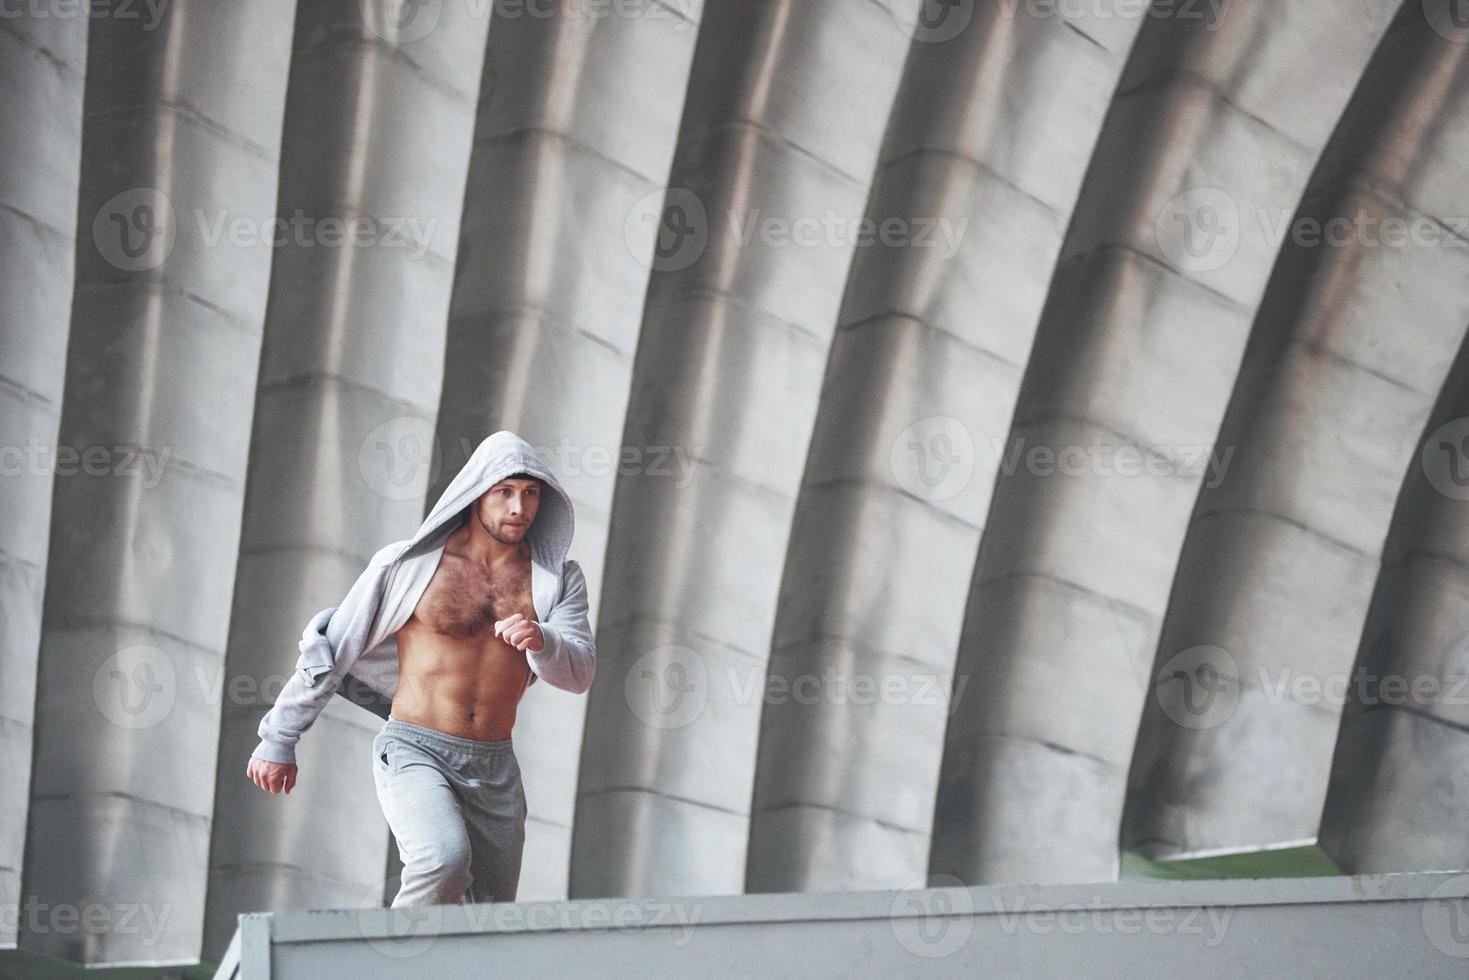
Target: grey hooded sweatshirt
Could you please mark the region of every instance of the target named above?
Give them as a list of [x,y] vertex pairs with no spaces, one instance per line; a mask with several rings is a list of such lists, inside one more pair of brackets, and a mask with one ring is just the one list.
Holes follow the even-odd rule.
[[539,509],[527,535],[532,551],[532,595],[536,617],[545,641],[541,651],[524,651],[531,669],[526,687],[540,677],[560,689],[582,694],[591,686],[595,672],[595,645],[589,625],[587,585],[578,562],[565,559],[575,530],[572,500],[534,449],[516,434],[503,429],[484,439],[443,493],[412,539],[390,543],[375,554],[340,605],[317,612],[304,629],[295,670],[257,729],[261,741],[252,756],[272,762],[295,763],[295,746],[335,692],[386,719],[398,684],[399,662],[395,634],[410,618],[435,571],[448,536],[468,519],[468,507],[495,483],[518,472],[535,476],[544,482]]

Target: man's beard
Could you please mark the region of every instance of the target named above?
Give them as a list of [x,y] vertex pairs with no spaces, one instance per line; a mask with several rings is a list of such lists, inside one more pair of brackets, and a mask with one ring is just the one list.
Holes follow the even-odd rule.
[[[478,518],[480,524],[487,534],[500,543],[508,545],[515,545],[520,543],[524,535],[519,539],[505,536],[485,522],[482,518]],[[528,526],[524,531],[528,534]]]

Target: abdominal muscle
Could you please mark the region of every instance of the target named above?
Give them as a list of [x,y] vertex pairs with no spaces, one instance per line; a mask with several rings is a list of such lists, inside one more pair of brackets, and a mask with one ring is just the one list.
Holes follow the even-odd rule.
[[511,736],[517,709],[528,682],[530,669],[525,653],[494,635],[494,622],[518,612],[534,620],[527,575],[522,584],[512,572],[509,581],[494,582],[481,566],[446,553],[409,621],[396,634],[400,671],[391,711],[394,718],[464,738],[499,742]]

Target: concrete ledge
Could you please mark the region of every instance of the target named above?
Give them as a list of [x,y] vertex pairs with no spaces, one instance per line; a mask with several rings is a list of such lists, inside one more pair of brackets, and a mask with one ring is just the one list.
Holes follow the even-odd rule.
[[685,976],[696,971],[701,980],[754,976],[931,977],[1094,975],[1221,977],[1280,975],[1462,977],[1469,974],[1469,872],[1296,879],[1120,883],[1032,887],[949,887],[887,891],[586,900],[437,906],[417,910],[347,909],[246,915],[215,980],[318,980],[326,976],[434,978],[512,974],[517,977]]

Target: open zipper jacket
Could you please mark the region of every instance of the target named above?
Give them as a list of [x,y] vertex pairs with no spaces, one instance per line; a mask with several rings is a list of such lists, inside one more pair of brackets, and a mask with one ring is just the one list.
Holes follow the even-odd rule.
[[590,688],[595,672],[595,644],[589,625],[586,581],[578,562],[566,559],[575,528],[572,500],[534,449],[516,434],[502,429],[483,440],[438,500],[413,537],[378,550],[340,605],[317,612],[304,629],[296,669],[257,728],[261,741],[252,756],[272,762],[295,763],[295,745],[336,693],[386,719],[398,684],[399,662],[395,633],[407,623],[435,572],[447,538],[468,516],[467,508],[495,483],[519,472],[543,480],[539,510],[527,534],[532,550],[532,595],[536,617],[545,641],[541,651],[525,650],[530,667],[527,687],[539,677],[564,690],[579,694]]

